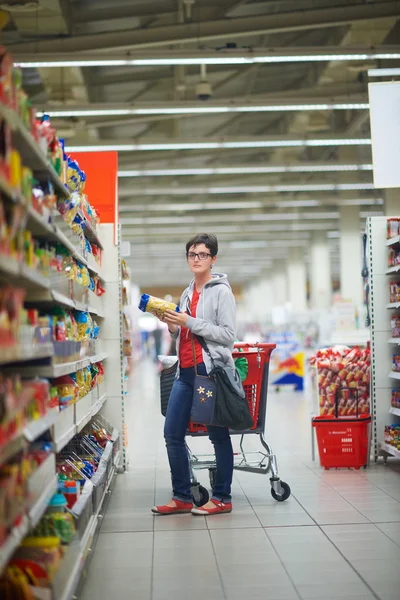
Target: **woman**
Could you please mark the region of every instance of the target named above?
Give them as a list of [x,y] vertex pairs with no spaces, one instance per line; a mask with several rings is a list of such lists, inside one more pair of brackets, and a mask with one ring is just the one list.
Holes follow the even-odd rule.
[[233,451],[228,428],[208,426],[209,437],[214,446],[217,466],[214,488],[211,500],[200,508],[193,508],[188,454],[185,443],[185,436],[190,419],[196,363],[198,375],[206,375],[212,369],[211,360],[198,341],[195,335],[201,336],[205,339],[213,359],[234,367],[232,355],[236,329],[236,310],[235,299],[225,274],[211,273],[217,260],[218,242],[214,235],[200,234],[192,238],[186,245],[186,253],[188,264],[194,278],[181,297],[180,312],[167,311],[164,320],[168,325],[170,333],[177,341],[177,352],[179,360],[179,370],[170,395],[166,417],[164,432],[172,477],[173,499],[167,505],[154,507],[151,511],[157,514],[191,513],[195,515],[210,515],[232,512],[231,489],[233,470]]

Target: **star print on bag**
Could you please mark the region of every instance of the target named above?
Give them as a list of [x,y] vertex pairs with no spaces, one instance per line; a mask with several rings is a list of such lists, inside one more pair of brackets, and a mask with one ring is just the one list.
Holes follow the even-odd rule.
[[200,386],[197,390],[199,394],[204,394],[205,392],[205,391],[204,387]]

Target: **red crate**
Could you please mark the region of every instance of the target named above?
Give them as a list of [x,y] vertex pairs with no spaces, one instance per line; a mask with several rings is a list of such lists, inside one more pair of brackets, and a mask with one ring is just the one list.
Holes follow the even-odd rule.
[[359,469],[368,463],[369,439],[369,431],[371,420],[371,415],[364,415],[357,418],[341,418],[321,416],[312,418],[312,424],[316,431],[321,467],[322,465],[325,469],[342,467]]

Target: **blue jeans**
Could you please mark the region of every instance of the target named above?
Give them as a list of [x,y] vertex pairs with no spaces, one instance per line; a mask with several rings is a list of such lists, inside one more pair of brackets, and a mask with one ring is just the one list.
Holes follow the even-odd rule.
[[[172,478],[173,498],[187,503],[192,501],[189,459],[185,441],[186,432],[189,424],[193,397],[194,367],[181,369],[179,379],[175,380],[169,399],[165,423],[164,432]],[[212,498],[221,502],[227,502],[231,500],[231,487],[233,475],[233,450],[228,428],[207,426],[209,437],[214,446],[217,468]],[[205,365],[202,363],[197,365],[198,375],[207,375]]]

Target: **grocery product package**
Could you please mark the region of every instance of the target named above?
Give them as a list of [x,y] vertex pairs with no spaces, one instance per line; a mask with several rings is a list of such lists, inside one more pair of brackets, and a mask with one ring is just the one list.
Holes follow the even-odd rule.
[[142,294],[139,305],[139,309],[143,312],[150,312],[155,316],[159,318],[163,316],[167,310],[171,310],[176,312],[180,312],[179,307],[175,304],[159,298],[146,294]]
[[370,347],[364,348],[355,347],[351,349],[345,346],[338,346],[318,351],[311,359],[310,364],[316,368],[320,412],[320,416],[336,416],[340,417],[370,414]]

